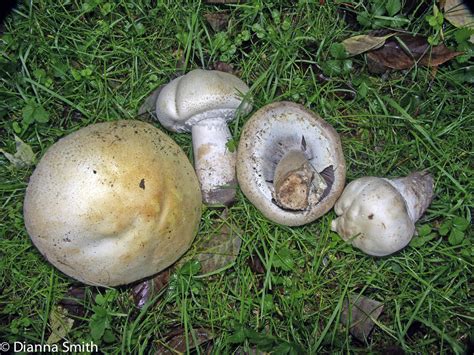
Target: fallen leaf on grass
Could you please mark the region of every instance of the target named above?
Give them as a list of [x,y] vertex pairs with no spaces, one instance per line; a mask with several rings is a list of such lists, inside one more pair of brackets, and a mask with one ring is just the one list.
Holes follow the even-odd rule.
[[[453,26],[458,27],[466,27],[474,30],[474,16],[471,12],[469,8],[465,5],[463,0],[446,0],[444,7],[444,15],[445,19],[449,21]],[[474,44],[474,34],[471,34],[469,41]]]
[[78,317],[83,317],[85,314],[85,309],[84,302],[86,298],[86,288],[83,286],[71,286],[68,290],[66,294],[60,302],[60,305],[65,308],[70,315]]
[[140,116],[144,114],[150,114],[155,117],[156,102],[160,93],[164,86],[163,84],[156,89],[146,98],[144,102],[140,107],[138,111],[138,115]]
[[52,309],[49,318],[49,324],[51,329],[51,333],[47,340],[47,344],[54,344],[66,337],[73,326],[74,320],[68,317],[68,310],[60,306],[56,306],[58,307]]
[[383,311],[383,305],[382,303],[361,295],[359,296],[350,296],[349,300],[345,300],[341,316],[341,322],[349,327],[349,331],[354,337],[363,342],[367,340],[375,324],[375,322]]
[[256,274],[263,274],[265,273],[265,269],[264,265],[258,256],[259,255],[253,254],[248,258],[247,262],[252,272]]
[[208,13],[204,14],[204,17],[207,21],[211,27],[214,32],[218,32],[222,31],[226,29],[229,21],[230,16],[229,12],[225,11],[227,12],[216,12]]
[[364,53],[368,51],[374,50],[383,46],[386,40],[395,34],[390,34],[381,37],[369,35],[360,35],[352,37],[345,39],[342,43],[348,55],[349,56],[353,56],[358,55]]
[[227,211],[226,209],[215,223],[216,227],[215,232],[208,236],[202,237],[194,242],[192,248],[187,252],[174,264],[167,269],[159,273],[152,278],[141,282],[135,285],[131,290],[131,294],[135,304],[138,308],[142,308],[145,304],[159,293],[164,288],[168,286],[172,274],[188,262],[192,260],[196,262],[200,267],[200,274],[207,274],[224,268],[232,264],[236,258],[240,250],[241,242],[240,233],[236,226],[230,225],[230,221],[227,217]]
[[227,217],[227,210],[224,210],[219,219],[214,222],[215,227],[214,232],[197,239],[193,246],[177,264],[176,267],[179,267],[191,259],[199,261],[201,266],[200,274],[207,274],[224,268],[232,264],[235,260],[240,250],[241,244],[240,232],[237,226],[233,225],[231,219]]
[[211,70],[215,70],[232,74],[238,76],[239,76],[239,74],[237,70],[235,70],[232,64],[226,63],[221,61],[217,61],[213,63],[209,66],[210,71]]
[[31,147],[20,139],[20,138],[15,135],[16,151],[14,154],[10,154],[2,149],[0,149],[0,153],[3,153],[5,156],[15,168],[23,168],[28,167],[34,165],[36,158],[36,156]]
[[160,340],[155,352],[155,355],[170,355],[180,353],[187,353],[188,350],[194,349],[208,342],[214,338],[214,336],[210,330],[205,328],[199,328],[193,329],[188,333],[186,338],[185,330],[183,328],[179,327],[166,335],[163,340]]
[[203,243],[200,247],[200,253],[196,255],[196,259],[200,261],[201,265],[201,273],[206,274],[223,268],[233,263],[237,256],[240,250],[241,242],[240,236],[237,234],[235,229],[227,225],[223,225],[217,234]]
[[169,268],[159,273],[151,279],[143,281],[134,286],[131,291],[134,302],[137,307],[141,309],[145,304],[155,296],[164,288],[168,286],[170,276],[172,272],[171,268]]
[[399,34],[389,39],[388,39],[382,47],[373,51],[367,52],[367,59],[375,64],[390,68],[399,70],[412,68],[415,64],[431,67],[436,67],[450,60],[463,53],[450,50],[443,44],[431,47],[424,36],[414,36],[406,34]]

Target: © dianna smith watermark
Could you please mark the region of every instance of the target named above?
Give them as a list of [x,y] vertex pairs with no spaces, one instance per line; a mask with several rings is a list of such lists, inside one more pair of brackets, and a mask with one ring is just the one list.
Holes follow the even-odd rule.
[[4,342],[0,342],[0,352],[21,352],[36,353],[40,352],[51,353],[74,353],[87,352],[87,353],[100,351],[98,345],[92,342],[72,343],[68,341],[65,341],[61,343],[53,344],[32,344],[25,342],[16,341],[12,343]]

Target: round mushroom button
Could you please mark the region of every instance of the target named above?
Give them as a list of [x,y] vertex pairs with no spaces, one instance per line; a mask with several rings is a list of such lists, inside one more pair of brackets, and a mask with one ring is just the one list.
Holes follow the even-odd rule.
[[46,259],[64,273],[86,284],[112,286],[126,284],[152,275],[168,267],[188,249],[196,234],[201,214],[201,195],[197,178],[192,166],[181,148],[163,132],[149,124],[137,121],[117,121],[90,125],[62,138],[48,149],[31,176],[24,202],[24,216],[26,228],[33,242]]
[[276,102],[261,108],[247,121],[243,129],[238,149],[237,166],[237,178],[242,191],[249,200],[269,219],[282,225],[295,226],[302,225],[313,221],[326,213],[332,208],[344,188],[346,167],[339,136],[335,129],[316,114],[308,110],[304,106],[290,102]]

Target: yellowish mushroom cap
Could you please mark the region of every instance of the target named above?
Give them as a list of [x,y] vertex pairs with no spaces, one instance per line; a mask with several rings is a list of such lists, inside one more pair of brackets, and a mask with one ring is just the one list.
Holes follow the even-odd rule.
[[26,193],[24,204],[24,217],[27,230],[33,242],[46,259],[64,273],[87,284],[114,286],[129,283],[157,273],[172,264],[188,249],[196,234],[201,214],[201,196],[198,181],[192,166],[179,146],[170,138],[152,125],[137,121],[117,121],[96,124],[83,128],[63,138],[49,148],[32,175]]

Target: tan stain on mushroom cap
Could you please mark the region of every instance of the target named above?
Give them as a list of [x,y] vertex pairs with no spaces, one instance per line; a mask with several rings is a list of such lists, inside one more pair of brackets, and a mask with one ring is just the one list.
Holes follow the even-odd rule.
[[[335,129],[315,113],[298,104],[284,101],[269,104],[255,112],[243,128],[238,148],[237,175],[240,187],[245,195],[266,217],[275,222],[283,225],[296,226],[312,222],[326,213],[332,208],[344,188],[346,169],[346,165],[339,136]],[[328,194],[320,201],[304,211],[290,211],[282,209],[272,202],[272,193],[269,184],[265,181],[263,167],[264,151],[269,145],[289,136],[297,135],[304,136],[306,143],[313,151],[313,159],[309,162],[319,172],[332,164],[334,170],[335,180]]]
[[87,284],[106,285],[112,286],[129,283],[156,273],[170,265],[188,249],[196,233],[201,213],[201,197],[198,181],[190,162],[174,141],[158,129],[149,124],[137,121],[117,121],[91,125],[63,138],[49,148],[31,177],[26,193],[24,205],[24,217],[27,230],[33,242],[44,256],[61,271]]

